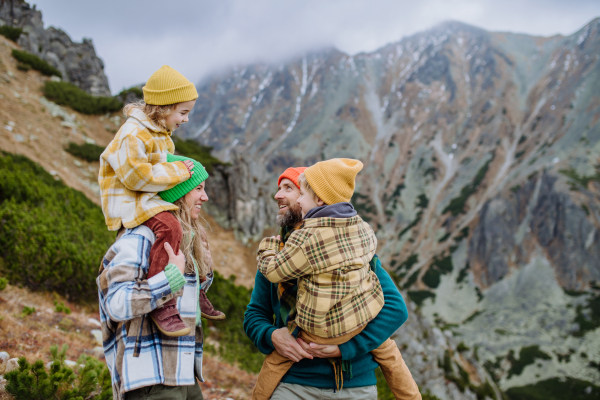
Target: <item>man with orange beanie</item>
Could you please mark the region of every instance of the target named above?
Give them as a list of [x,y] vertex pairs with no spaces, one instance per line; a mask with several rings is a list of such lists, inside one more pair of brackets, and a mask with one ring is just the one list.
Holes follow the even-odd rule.
[[[318,163],[302,171],[290,171],[297,175],[299,194],[295,211],[284,196],[278,192],[280,208],[279,221],[292,218],[298,211],[303,218],[299,228],[292,231],[288,235],[263,239],[258,250],[258,268],[263,277],[278,285],[280,313],[290,334],[297,337],[303,351],[311,348],[301,344],[308,342],[341,346],[360,334],[378,315],[384,307],[384,291],[376,273],[381,267],[376,254],[377,240],[370,226],[359,217],[349,201],[353,194],[356,174],[362,169],[361,161],[348,159],[334,159]],[[382,338],[378,348],[371,347],[372,358],[379,364],[396,398],[408,400],[421,399],[419,391],[395,343],[388,337]],[[299,394],[286,387],[287,392],[281,392],[279,383],[294,365],[294,361],[274,350],[265,360],[253,394],[253,399],[300,398]],[[331,354],[329,358],[334,374],[334,392],[344,388],[344,376],[352,382],[352,362]],[[290,297],[289,284],[296,288],[294,307],[285,311],[285,299]],[[362,394],[359,398],[374,398]]]

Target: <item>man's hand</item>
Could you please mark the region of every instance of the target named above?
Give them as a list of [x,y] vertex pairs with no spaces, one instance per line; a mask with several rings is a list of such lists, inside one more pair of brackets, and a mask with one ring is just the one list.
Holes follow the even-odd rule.
[[320,358],[337,358],[342,356],[341,352],[338,345],[321,345],[314,343],[308,344],[300,338],[296,339],[297,343],[301,346],[303,350],[315,357]]
[[284,327],[273,331],[271,338],[276,351],[281,355],[295,362],[297,362],[304,358],[313,359],[313,356],[306,351],[298,344],[293,336],[288,331],[287,327]]

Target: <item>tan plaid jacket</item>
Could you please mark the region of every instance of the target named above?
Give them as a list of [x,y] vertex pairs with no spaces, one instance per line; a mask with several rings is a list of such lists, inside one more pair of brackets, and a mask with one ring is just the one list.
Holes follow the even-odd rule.
[[305,220],[303,226],[292,233],[280,252],[279,241],[273,238],[266,238],[260,243],[257,257],[259,270],[269,281],[276,283],[298,278],[297,315],[296,322],[300,328],[319,337],[332,338],[351,332],[365,325],[379,313],[384,303],[383,291],[376,275],[370,268],[369,263],[376,251],[377,240],[371,227],[358,216],[350,218],[310,218]]
[[174,146],[170,133],[154,125],[141,110],[133,109],[129,117],[100,157],[99,185],[100,187],[102,208],[108,229],[112,231],[118,230],[122,225],[129,229],[140,225],[162,211],[177,209],[174,205],[162,200],[157,194],[189,179],[190,173],[182,162],[166,162],[167,153],[173,154]]

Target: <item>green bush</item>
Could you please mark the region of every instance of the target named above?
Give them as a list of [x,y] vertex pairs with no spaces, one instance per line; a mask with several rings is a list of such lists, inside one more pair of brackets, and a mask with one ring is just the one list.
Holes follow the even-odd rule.
[[432,267],[430,267],[425,273],[422,278],[423,283],[429,287],[432,288],[436,288],[439,286],[441,273],[439,270]]
[[13,283],[21,283],[35,290],[43,289],[60,293],[79,300],[95,300],[97,291],[95,281],[99,265],[104,253],[114,241],[114,235],[107,230],[101,209],[79,192],[56,180],[40,166],[25,157],[1,152],[0,157],[0,259],[1,273]]
[[99,115],[117,111],[123,108],[123,103],[114,97],[107,97],[93,96],[76,86],[70,83],[64,82],[47,81],[43,88],[44,96],[50,100],[60,105],[65,105],[70,107],[75,110],[84,114],[95,115]]
[[69,307],[64,304],[64,302],[62,302],[54,301],[55,309],[55,311],[59,313],[61,312],[67,314],[67,315],[72,313]]
[[25,317],[30,315],[36,312],[36,311],[35,307],[32,307],[24,306],[21,315],[21,317]]
[[409,291],[408,294],[410,298],[417,306],[421,306],[424,301],[428,298],[432,298],[435,299],[435,293],[425,290],[421,290],[417,291]]
[[490,165],[494,158],[494,153],[492,156],[480,169],[477,173],[472,182],[461,189],[460,195],[452,199],[446,208],[442,211],[442,215],[449,211],[454,217],[458,215],[465,212],[464,208],[469,197],[476,192],[488,171]]
[[68,147],[64,149],[66,151],[74,156],[89,162],[99,161],[101,155],[105,148],[97,145],[96,144],[86,143],[80,145],[69,141]]
[[63,77],[59,70],[49,64],[45,61],[38,57],[32,54],[14,49],[12,51],[12,56],[18,61],[24,64],[28,64],[34,69],[39,71],[43,74],[49,76],[54,76]]
[[176,152],[186,157],[188,157],[200,162],[210,174],[212,171],[214,166],[219,165],[230,165],[229,163],[225,163],[211,155],[212,147],[207,146],[203,146],[192,140],[184,140],[177,137],[172,137],[175,145]]
[[520,376],[523,371],[525,367],[529,365],[534,364],[535,359],[550,360],[551,358],[549,355],[540,350],[539,345],[534,345],[521,348],[518,360],[514,358],[514,354],[511,350],[508,355],[508,359],[511,364],[511,367],[508,372],[508,380],[514,375]]
[[600,326],[600,296],[593,297],[588,300],[587,306],[590,310],[589,315],[584,312],[584,305],[578,305],[576,311],[576,316],[575,321],[579,326],[579,330],[573,334],[575,335],[573,336],[580,337],[584,336],[586,332],[594,330]]
[[16,43],[22,33],[23,29],[22,28],[12,27],[5,25],[0,27],[0,35],[4,36],[10,40]]
[[553,378],[540,381],[530,385],[510,388],[505,392],[510,400],[590,400],[600,398],[600,387],[591,382],[581,380],[569,377],[563,379],[559,378]]
[[52,346],[51,350],[53,362],[48,371],[45,369],[43,360],[38,360],[31,364],[23,357],[19,358],[19,368],[5,374],[7,382],[6,391],[18,400],[44,400],[48,399],[67,400],[81,400],[85,399],[108,400],[112,398],[112,391],[110,374],[105,364],[89,356],[82,355],[78,361],[78,365],[83,364],[83,367],[78,367],[74,370],[64,364],[65,354],[68,347],[66,345],[59,351],[57,346]]
[[21,71],[27,72],[28,71],[32,68],[31,65],[24,63],[18,63],[17,65],[17,69]]
[[127,101],[128,97],[132,97],[141,101],[144,97],[142,89],[136,86],[130,88],[122,90],[117,96],[124,104]]
[[9,281],[5,278],[0,278],[0,291],[6,289],[8,282]]
[[238,363],[239,367],[250,372],[259,373],[265,357],[254,345],[244,332],[243,325],[244,315],[251,296],[252,290],[240,285],[236,285],[234,276],[227,279],[215,271],[214,280],[209,290],[208,295],[215,308],[225,313],[227,318],[224,322],[203,320],[203,324],[209,324],[217,328],[215,334],[219,344],[218,351],[207,344],[207,351],[217,353],[226,361],[230,363]]

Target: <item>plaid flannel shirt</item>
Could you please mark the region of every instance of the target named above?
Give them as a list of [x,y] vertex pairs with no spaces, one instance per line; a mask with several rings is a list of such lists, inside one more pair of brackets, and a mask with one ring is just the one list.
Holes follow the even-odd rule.
[[383,292],[377,277],[368,264],[375,254],[377,244],[377,240],[371,227],[358,216],[350,218],[310,218],[305,220],[302,227],[291,234],[280,252],[280,241],[273,238],[266,238],[260,243],[257,258],[259,271],[271,282],[276,283],[298,278],[297,312],[296,323],[303,330],[321,337],[332,338],[351,332],[365,325],[375,317],[383,307],[384,301]]
[[[149,228],[144,225],[126,231],[122,237],[113,244],[104,257],[97,280],[104,351],[106,362],[112,377],[113,399],[123,400],[126,392],[142,387],[160,384],[171,386],[195,385],[195,377],[204,382],[202,374],[203,336],[201,324],[196,324],[199,307],[198,292],[200,283],[195,272],[186,270],[184,286],[174,294],[164,271],[146,280],[149,265],[148,258],[155,236]],[[183,320],[189,326],[195,327],[190,335],[179,337],[168,337],[159,332],[147,314],[179,294],[177,306]],[[210,285],[211,281],[207,280],[201,285],[206,291]]]
[[167,153],[173,154],[174,146],[170,133],[154,125],[141,110],[133,109],[127,119],[114,138],[101,155],[100,160],[99,182],[102,207],[108,229],[112,231],[117,230],[123,225],[127,228],[133,228],[140,225],[162,211],[177,209],[174,205],[162,200],[157,193],[171,188],[189,178],[191,174],[183,162],[166,162]]

